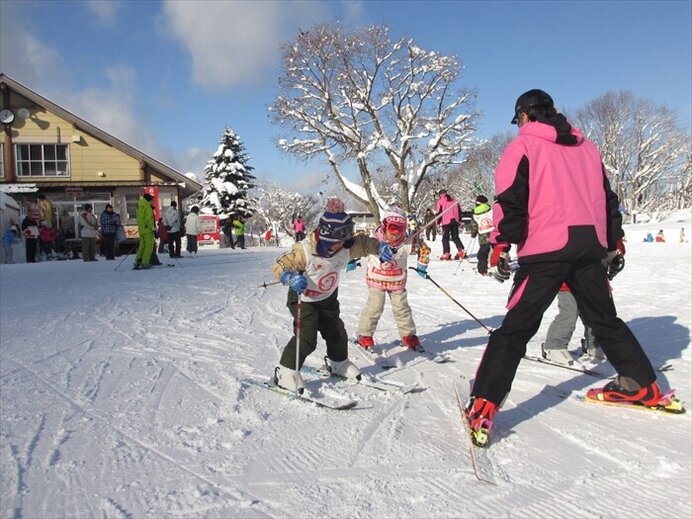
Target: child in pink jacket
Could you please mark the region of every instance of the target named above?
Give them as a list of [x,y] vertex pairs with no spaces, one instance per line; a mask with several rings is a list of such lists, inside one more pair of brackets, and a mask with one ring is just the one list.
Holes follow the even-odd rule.
[[[406,216],[397,210],[389,210],[383,214],[382,225],[375,230],[375,239],[385,242],[396,251],[390,261],[382,262],[377,255],[367,255],[367,267],[366,282],[368,286],[368,299],[361,313],[359,322],[357,339],[360,346],[370,350],[374,345],[373,336],[380,318],[383,312],[386,296],[390,298],[393,314],[404,346],[417,351],[420,345],[407,296],[406,288],[407,274],[407,263],[411,245],[405,244],[407,225]],[[424,278],[429,260],[430,248],[421,241],[418,257],[418,272]]]

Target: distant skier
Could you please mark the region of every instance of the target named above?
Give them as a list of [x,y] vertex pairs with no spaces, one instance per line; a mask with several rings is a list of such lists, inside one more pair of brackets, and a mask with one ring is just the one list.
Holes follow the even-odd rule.
[[476,197],[473,215],[470,225],[471,237],[478,239],[479,249],[477,253],[477,272],[482,275],[487,275],[488,263],[488,258],[490,250],[489,238],[493,228],[493,219],[492,208],[488,203],[488,199],[483,194]]
[[[435,212],[442,227],[442,237],[443,253],[439,260],[451,260],[450,243],[450,238],[458,249],[454,259],[462,259],[466,256],[463,244],[459,238],[459,227],[461,220],[461,209],[457,200],[448,193],[446,189],[442,189],[438,191],[439,197],[436,205]],[[451,205],[456,207],[448,210]]]
[[597,147],[590,142],[555,109],[552,98],[542,90],[530,90],[518,98],[512,123],[519,125],[519,134],[505,149],[495,173],[496,199],[494,213],[494,228],[490,240],[494,247],[491,262],[496,278],[505,280],[510,278],[509,255],[510,243],[518,244],[519,269],[516,273],[508,304],[508,311],[500,328],[493,331],[481,361],[465,412],[475,444],[486,445],[496,411],[509,393],[519,363],[526,352],[526,344],[538,330],[544,313],[565,281],[577,301],[584,323],[590,327],[618,376],[602,388],[589,390],[586,397],[600,401],[633,403],[646,406],[666,405],[652,366],[637,340],[624,322],[617,317],[603,260],[610,264],[617,256],[617,242],[623,237],[622,220],[617,196],[611,189]]
[[[319,221],[318,227],[303,240],[294,244],[291,250],[278,258],[273,270],[275,278],[289,287],[287,305],[294,320],[293,326],[294,334],[285,347],[274,373],[274,383],[287,390],[302,392],[305,386],[300,373],[296,371],[296,332],[300,334],[298,369],[302,366],[306,357],[316,349],[318,331],[325,341],[330,368],[333,373],[350,378],[360,377],[360,369],[348,359],[348,336],[340,316],[338,293],[339,275],[350,259],[376,254],[384,261],[392,260],[393,250],[385,243],[380,243],[376,239],[354,234],[354,226],[351,218],[345,211],[344,204],[340,199],[333,197],[328,200],[325,211]],[[301,309],[300,329],[296,318],[299,305]]]
[[305,223],[300,213],[293,222],[293,226],[295,241],[298,242],[305,239]]

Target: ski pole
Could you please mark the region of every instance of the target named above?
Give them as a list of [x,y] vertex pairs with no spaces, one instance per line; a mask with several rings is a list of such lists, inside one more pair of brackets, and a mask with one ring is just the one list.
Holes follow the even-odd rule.
[[[472,238],[465,250],[466,252],[465,259],[469,262],[468,257],[471,253],[472,246],[475,244],[476,238],[474,238],[476,237]],[[456,275],[461,268],[463,259],[461,260],[457,266],[457,267],[452,275]]]
[[463,260],[459,260],[458,264],[454,272],[453,271],[453,275],[457,275],[457,272],[461,269],[462,263]]
[[183,268],[182,264],[179,261],[177,256],[173,256],[173,258],[179,267]]
[[443,211],[429,222],[421,227],[414,233],[405,239],[397,248],[393,248],[393,252],[396,253],[398,249],[404,245],[410,242],[419,235],[432,225],[436,225],[438,220],[446,213],[454,207],[458,206],[458,202],[453,204],[448,207]]
[[477,236],[472,238],[466,250],[467,252],[466,256],[468,257],[469,254],[471,254],[471,251],[474,245],[475,246],[477,243]]
[[[295,333],[296,341],[296,354],[295,365],[296,377],[300,376],[299,375],[300,365],[300,351],[301,329],[302,300],[302,296],[299,292],[297,295],[296,314],[296,329]],[[296,392],[299,393],[299,389],[296,384]]]
[[128,256],[132,254],[132,253],[138,246],[139,245],[134,245],[130,250],[123,258],[114,269],[116,271],[118,271],[119,268]]
[[[464,306],[451,296],[451,294],[434,281],[426,271],[425,273],[425,279],[429,280],[456,304],[466,312],[470,316],[484,328],[490,333],[494,330],[488,327],[468,310]],[[417,268],[413,267],[408,268],[419,273],[422,273]]]
[[265,289],[270,286],[276,285],[281,283],[281,281],[276,281],[272,282],[268,282],[270,283],[264,282],[260,285],[257,286],[257,288],[265,288]]

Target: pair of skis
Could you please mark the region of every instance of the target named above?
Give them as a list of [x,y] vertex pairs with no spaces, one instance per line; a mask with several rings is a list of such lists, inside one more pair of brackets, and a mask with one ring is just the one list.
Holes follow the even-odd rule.
[[299,401],[311,403],[319,407],[337,410],[347,410],[355,408],[358,404],[358,401],[342,397],[337,398],[324,395],[313,394],[306,389],[299,393],[285,389],[274,384],[273,380],[264,380],[260,381],[255,379],[247,379],[246,383],[260,387],[293,399]]
[[[314,376],[308,382],[333,378],[341,383],[364,386],[381,391],[407,394],[419,388],[419,383],[405,384],[389,380],[385,381],[374,376],[362,374],[356,379],[351,379],[332,373],[325,361],[325,366],[317,367],[305,365],[300,369],[303,372]],[[306,387],[300,394],[277,386],[272,380],[256,381],[251,379],[246,382],[298,400],[312,403],[320,407],[336,410],[347,410],[352,409],[359,405],[357,401],[344,396],[334,397],[322,394],[310,392]]]
[[431,361],[440,364],[453,361],[448,354],[437,354],[426,351],[421,344],[416,349],[408,348],[399,341],[393,344],[402,348],[401,352],[411,351],[419,355],[423,359],[418,361],[414,361],[408,364],[398,364],[392,357],[388,355],[389,352],[383,349],[382,345],[379,344],[372,348],[364,348],[358,341],[356,336],[353,340],[353,344],[357,352],[368,362],[372,365],[384,370],[396,371],[416,365],[426,361]]
[[405,384],[389,380],[385,381],[375,376],[363,373],[356,379],[352,379],[337,375],[331,372],[325,358],[325,364],[321,367],[303,366],[301,370],[323,378],[327,378],[331,377],[337,380],[348,384],[364,386],[387,392],[394,392],[402,394],[407,394],[419,388],[419,384],[415,382],[411,384]]

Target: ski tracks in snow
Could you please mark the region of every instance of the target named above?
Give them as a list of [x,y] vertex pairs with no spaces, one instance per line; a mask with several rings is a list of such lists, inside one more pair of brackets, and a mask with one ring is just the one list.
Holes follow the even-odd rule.
[[[198,481],[197,487],[206,487],[213,490],[207,493],[222,500],[222,504],[209,505],[211,509],[219,506],[228,507],[229,500],[236,503],[235,507],[236,511],[242,510],[254,516],[275,516],[276,512],[261,504],[259,500],[245,492],[227,486],[225,481],[205,474],[181,462],[144,438],[138,438],[122,427],[113,425],[111,418],[103,415],[94,408],[91,401],[77,401],[28,366],[18,363],[22,370],[30,375],[33,380],[68,405],[79,416],[79,420],[91,423],[91,427],[105,428],[111,432],[120,448],[127,446],[125,451],[133,455],[128,465],[132,462],[142,462],[146,458],[155,458],[155,464],[160,466],[159,470],[164,470],[167,465],[176,469],[179,474],[184,474]],[[14,511],[13,516],[18,517],[32,513],[23,511],[21,497],[26,487],[26,475],[33,466],[37,448],[43,443],[45,434],[54,434],[49,441],[53,447],[52,453],[48,456],[48,466],[54,467],[59,464],[60,456],[56,451],[56,447],[65,443],[69,437],[63,427],[52,433],[46,433],[46,416],[42,415],[33,435],[21,453],[18,447],[9,442],[10,452],[17,468]],[[119,517],[130,517],[137,515],[127,511],[115,498],[105,498],[106,509],[102,512],[117,511]],[[78,481],[66,486],[79,489],[86,492],[95,482]],[[81,477],[79,472],[64,472],[64,477]],[[113,461],[119,466],[124,458],[116,457]],[[86,499],[85,493],[85,502],[93,502],[93,499]],[[108,471],[110,467],[102,467]]]

